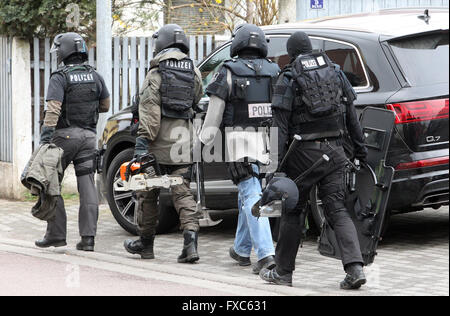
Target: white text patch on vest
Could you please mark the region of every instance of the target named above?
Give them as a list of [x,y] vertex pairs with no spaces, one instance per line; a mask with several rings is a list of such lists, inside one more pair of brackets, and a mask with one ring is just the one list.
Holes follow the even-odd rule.
[[317,67],[317,63],[315,59],[306,59],[308,60],[303,60],[301,61],[303,66],[304,67],[308,69],[309,68],[315,68]]
[[93,82],[94,80],[93,75],[88,73],[86,74],[70,74],[69,78],[70,82]]
[[192,66],[190,62],[188,61],[169,60],[168,60],[167,59],[166,64],[167,66],[173,68],[184,69],[188,70],[192,69]]
[[253,103],[255,104],[250,104],[248,105],[249,113],[249,118],[259,118],[272,117],[272,113],[271,104],[269,103],[263,103],[259,104]]

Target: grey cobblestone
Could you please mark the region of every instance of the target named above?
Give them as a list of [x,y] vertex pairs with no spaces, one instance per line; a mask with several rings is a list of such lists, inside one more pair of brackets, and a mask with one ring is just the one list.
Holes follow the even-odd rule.
[[[338,285],[344,276],[340,262],[320,255],[317,251],[317,236],[310,236],[299,251],[296,271],[294,277],[294,287],[312,290],[318,294],[333,295],[449,295],[449,207],[444,207],[439,210],[428,210],[421,212],[394,216],[389,231],[380,245],[375,264],[366,268],[369,283],[359,292],[344,292],[338,289]],[[220,274],[254,281],[260,278],[252,274],[250,267],[240,268],[228,257],[228,249],[233,244],[235,217],[229,215],[219,227],[203,229],[200,234],[199,247],[201,262],[188,267],[193,270]],[[32,203],[0,200],[0,238],[34,241],[43,237],[46,227],[46,223],[33,218],[30,214]],[[115,221],[106,205],[102,205],[100,211],[99,227],[96,248],[97,252],[138,260],[138,258],[127,254],[122,247],[124,239],[135,238],[124,231]],[[177,266],[176,259],[182,248],[182,234],[176,233],[157,236],[155,243],[156,263]],[[75,201],[65,203],[68,215],[68,247],[74,248],[78,240],[78,206]]]

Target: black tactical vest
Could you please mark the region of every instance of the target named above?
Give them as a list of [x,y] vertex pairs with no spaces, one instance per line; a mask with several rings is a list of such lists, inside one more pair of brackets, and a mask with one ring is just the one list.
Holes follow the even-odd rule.
[[75,126],[96,131],[96,126],[99,114],[99,93],[97,85],[98,76],[93,68],[87,65],[70,65],[59,70],[55,73],[61,73],[65,76],[66,82],[65,94],[60,116],[57,125],[56,129],[66,128],[71,126]]
[[260,127],[262,122],[269,120],[272,116],[271,103],[273,87],[280,70],[278,65],[266,59],[245,59],[239,58],[225,62],[224,67],[230,70],[232,75],[232,85],[229,100],[226,106],[223,118],[223,123],[225,127],[238,127],[243,128],[252,127],[256,128]]
[[161,94],[162,116],[177,119],[192,119],[192,109],[195,98],[195,75],[194,64],[192,60],[188,58],[181,59],[183,60],[171,59],[162,61],[159,65],[159,70],[162,80],[160,90]]
[[332,138],[342,136],[344,129],[344,125],[345,107],[343,101],[342,83],[338,73],[332,63],[326,55],[322,53],[315,54],[301,55],[295,60],[290,69],[293,77],[293,86],[295,90],[295,99],[293,107],[293,112],[291,124],[294,127],[292,132],[301,136],[303,140],[312,140],[324,138]]

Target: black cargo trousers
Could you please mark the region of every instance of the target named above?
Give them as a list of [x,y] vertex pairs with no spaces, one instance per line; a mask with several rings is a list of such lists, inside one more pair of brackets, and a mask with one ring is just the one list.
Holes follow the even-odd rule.
[[346,156],[340,139],[325,141],[313,141],[301,142],[287,159],[286,169],[288,177],[294,180],[309,168],[325,154],[330,157],[330,161],[323,163],[312,171],[299,185],[300,200],[297,208],[289,212],[282,213],[279,238],[276,250],[276,263],[278,272],[290,273],[295,270],[295,261],[301,240],[301,228],[300,218],[301,210],[307,207],[310,191],[314,186],[318,185],[318,194],[323,204],[326,220],[335,231],[339,247],[343,257],[343,265],[359,262],[363,263],[357,232],[353,222],[345,206],[345,172]]
[[[99,204],[94,178],[95,168],[94,164],[96,152],[96,135],[93,131],[77,127],[67,127],[69,128],[57,129],[53,135],[52,142],[64,150],[62,161],[63,170],[65,170],[70,163],[73,162],[77,179],[77,186],[79,194],[80,203],[79,212],[79,232],[81,237],[92,237],[96,236]],[[67,233],[67,217],[63,198],[59,197],[57,201],[56,216],[48,222],[46,238],[54,240],[65,240]]]

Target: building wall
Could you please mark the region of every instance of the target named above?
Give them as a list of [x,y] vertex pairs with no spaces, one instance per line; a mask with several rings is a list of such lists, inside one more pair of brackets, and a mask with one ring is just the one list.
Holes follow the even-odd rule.
[[296,21],[296,0],[280,0],[279,3],[279,23],[291,23]]
[[[449,0],[323,0],[324,9],[311,9],[311,0],[296,0],[296,15],[297,21],[318,18],[322,17],[365,12],[371,12],[383,9],[393,8],[416,7],[449,7]],[[292,0],[286,0],[288,4]]]
[[30,47],[29,42],[16,38],[12,39],[11,56],[11,94],[12,112],[10,125],[13,137],[12,146],[12,162],[0,162],[0,198],[19,199],[23,197],[26,190],[20,182],[20,176],[32,153],[32,137],[31,133],[32,129],[31,104],[31,85],[29,80],[23,78],[31,78],[30,55]]

